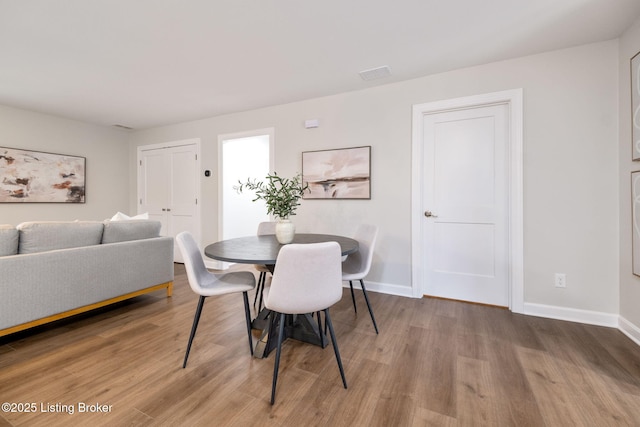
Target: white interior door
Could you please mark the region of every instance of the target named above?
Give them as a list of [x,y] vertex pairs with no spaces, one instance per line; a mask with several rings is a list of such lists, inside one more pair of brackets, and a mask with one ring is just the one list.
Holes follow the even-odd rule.
[[508,160],[507,151],[509,134],[508,105],[500,104],[423,115],[423,206],[424,216],[423,220],[424,274],[423,294],[433,296],[509,307],[509,247]]
[[[148,212],[151,219],[159,220],[162,224],[161,235],[174,237],[182,231],[190,231],[198,243],[200,239],[199,166],[198,156],[199,143],[186,141],[165,145],[140,147],[139,152],[140,180],[139,213]],[[177,247],[174,244],[174,262],[183,262],[182,257]]]
[[[200,241],[200,230],[198,193],[199,181],[199,169],[197,165],[197,155],[195,145],[188,145],[169,148],[169,157],[170,171],[168,216],[170,226],[168,235],[174,237],[182,231],[189,231],[197,241]],[[182,256],[177,246],[174,244],[174,261],[183,262]]]
[[139,157],[139,166],[140,170],[139,177],[139,204],[138,213],[148,212],[150,219],[160,221],[162,225],[161,231],[161,235],[167,235],[168,227],[168,218],[166,210],[168,206],[169,191],[167,170],[169,170],[168,162],[168,158],[164,149],[141,150]]

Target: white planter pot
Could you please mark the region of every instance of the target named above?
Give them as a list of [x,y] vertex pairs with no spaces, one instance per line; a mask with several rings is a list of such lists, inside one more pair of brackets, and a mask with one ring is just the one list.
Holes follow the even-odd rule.
[[276,225],[275,230],[276,237],[279,243],[283,244],[287,244],[292,242],[294,238],[295,234],[295,225],[289,220],[278,220]]

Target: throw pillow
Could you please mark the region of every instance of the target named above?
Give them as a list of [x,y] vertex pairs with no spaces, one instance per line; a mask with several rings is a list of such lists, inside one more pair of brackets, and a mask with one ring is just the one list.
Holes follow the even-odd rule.
[[121,212],[117,212],[111,219],[111,221],[115,221],[134,220],[148,220],[149,216],[148,212],[146,213],[139,214],[135,216],[131,217]]

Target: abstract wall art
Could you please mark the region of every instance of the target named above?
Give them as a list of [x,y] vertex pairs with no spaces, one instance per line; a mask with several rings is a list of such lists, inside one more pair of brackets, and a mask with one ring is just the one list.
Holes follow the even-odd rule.
[[632,133],[632,159],[635,161],[640,160],[640,52],[631,59],[631,81]]
[[309,187],[309,191],[304,194],[304,199],[371,199],[371,146],[304,152],[302,154],[302,170],[303,180]]
[[85,203],[85,169],[86,159],[81,157],[10,148],[0,147],[0,203]]

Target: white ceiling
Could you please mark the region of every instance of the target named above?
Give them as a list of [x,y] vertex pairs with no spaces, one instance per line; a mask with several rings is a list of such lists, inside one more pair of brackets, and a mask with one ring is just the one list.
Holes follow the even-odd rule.
[[[350,91],[489,62],[616,38],[640,16],[640,0],[325,0],[312,2],[308,0],[0,0],[0,104],[111,126],[117,124],[140,129]],[[392,77],[366,82],[359,77],[359,71],[389,65]]]

